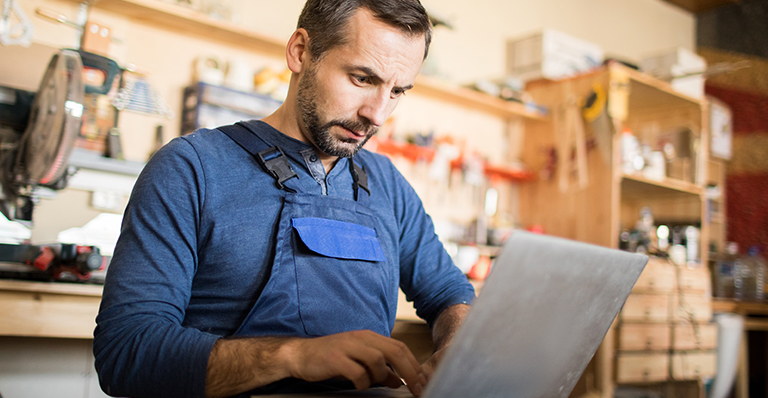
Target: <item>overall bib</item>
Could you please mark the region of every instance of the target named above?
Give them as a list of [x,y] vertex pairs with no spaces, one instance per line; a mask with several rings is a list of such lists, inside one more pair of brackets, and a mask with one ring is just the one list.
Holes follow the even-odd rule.
[[355,200],[305,193],[286,157],[279,148],[271,146],[245,123],[218,128],[253,155],[264,169],[275,178],[276,188],[265,187],[265,189],[282,189],[283,206],[279,216],[275,255],[268,281],[249,313],[234,334],[240,336],[321,336],[354,330],[367,329],[389,337],[391,331],[391,319],[396,301],[390,302],[391,292],[396,292],[399,278],[397,267],[392,266],[384,253],[392,253],[393,242],[380,238],[376,230],[381,230],[374,212],[367,206],[370,194],[364,169],[358,166],[352,159],[348,159],[354,183]]

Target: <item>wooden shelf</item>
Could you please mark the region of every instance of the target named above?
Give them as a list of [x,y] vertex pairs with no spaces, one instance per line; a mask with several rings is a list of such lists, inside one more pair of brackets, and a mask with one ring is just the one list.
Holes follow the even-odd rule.
[[[132,19],[170,30],[216,40],[244,47],[251,51],[259,52],[274,56],[284,57],[285,51],[285,44],[276,40],[237,26],[233,23],[217,20],[190,8],[156,0],[98,0],[92,6],[96,8],[125,15]],[[413,92],[419,94],[454,103],[499,116],[510,118],[521,117],[533,120],[547,120],[546,116],[519,103],[506,101],[480,92],[425,76],[418,76]],[[79,4],[82,0],[68,0]]]
[[735,313],[745,315],[768,315],[768,302],[746,301],[738,301],[731,299],[717,298],[713,298],[712,304],[713,312],[718,313]]
[[[250,51],[260,52],[275,56],[285,56],[285,44],[276,40],[242,28],[230,22],[215,19],[193,9],[186,7],[156,0],[98,0],[92,4],[92,7],[120,14],[155,26],[185,34],[190,34],[248,48]],[[82,0],[69,0],[78,3]]]
[[614,62],[608,66],[612,74],[617,75],[625,75],[629,78],[630,88],[630,109],[638,110],[643,109],[663,109],[673,107],[693,108],[702,109],[703,101],[674,90],[671,84],[621,64]]
[[689,182],[667,178],[662,180],[658,180],[647,178],[641,175],[622,174],[622,193],[632,196],[637,195],[647,196],[648,195],[658,195],[684,193],[695,195],[702,195],[703,189],[697,185]]
[[55,282],[47,282],[27,281],[7,279],[0,279],[0,290],[7,291],[33,292],[38,293],[60,294],[101,297],[103,288],[102,285]]
[[536,110],[530,109],[525,105],[521,103],[500,99],[484,93],[427,76],[419,75],[417,78],[416,83],[412,92],[418,94],[433,97],[500,116],[505,117],[522,117],[534,120],[545,121],[549,118]]

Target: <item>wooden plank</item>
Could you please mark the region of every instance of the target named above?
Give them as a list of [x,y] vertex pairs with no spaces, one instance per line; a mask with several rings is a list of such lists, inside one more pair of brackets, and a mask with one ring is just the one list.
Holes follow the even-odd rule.
[[670,296],[659,294],[642,294],[632,293],[628,298],[620,314],[620,319],[624,322],[667,322],[670,318]]
[[728,4],[736,3],[740,0],[663,0],[671,4],[673,4],[686,10],[693,13],[699,13],[713,9]]
[[768,315],[768,303],[744,301],[737,301],[732,299],[714,298],[712,304],[713,312],[722,313],[736,313],[744,315]]
[[711,294],[711,276],[708,268],[703,267],[698,269],[681,268],[678,270],[679,280],[679,288],[686,293],[698,293]]
[[665,324],[644,324],[622,323],[618,329],[618,349],[621,351],[656,351],[669,349],[671,345],[671,330],[669,325]]
[[39,282],[16,280],[12,280],[0,279],[0,291],[9,291],[32,292],[57,294],[76,295],[100,297],[102,295],[103,285],[98,285],[55,282]]
[[703,194],[703,188],[695,184],[680,180],[670,178],[666,178],[659,180],[651,179],[646,177],[641,174],[623,174],[623,180],[622,189],[625,190],[627,195],[631,195],[635,192],[642,192],[644,196],[660,196],[664,195],[669,196],[678,193],[688,194],[697,196]]
[[669,262],[658,258],[652,257],[649,261],[632,289],[633,293],[645,293],[668,294],[672,293],[677,287],[677,274],[675,266]]
[[498,116],[507,117],[521,117],[533,120],[544,121],[549,119],[537,111],[530,109],[521,103],[510,101],[506,101],[472,89],[453,84],[431,77],[423,75],[418,75],[412,92],[416,94],[429,96],[456,103],[458,105],[476,109],[482,111],[491,113]]
[[716,355],[714,351],[704,352],[699,352],[695,351],[691,352],[674,353],[671,357],[671,371],[672,377],[676,380],[695,380],[703,378],[709,378],[714,376],[716,371]]
[[655,382],[667,380],[669,375],[669,358],[668,354],[664,353],[644,354],[646,353],[622,353],[617,356],[616,382],[621,383]]
[[100,302],[100,297],[92,295],[84,295],[53,293],[45,293],[26,291],[15,291],[1,290],[0,295],[0,320],[0,335],[7,336],[71,338],[92,338]]
[[670,314],[673,321],[683,321],[703,323],[711,321],[713,312],[712,307],[712,300],[710,294],[676,294],[672,295],[670,303]]
[[[91,6],[126,16],[134,20],[171,30],[204,38],[217,40],[244,47],[248,50],[281,57],[285,57],[285,44],[276,40],[240,27],[233,23],[212,18],[205,14],[194,9],[166,2],[151,0],[100,0],[93,3]],[[69,0],[78,3],[82,0]]]
[[680,351],[687,350],[702,350],[715,349],[717,346],[717,338],[718,332],[717,325],[713,324],[697,324],[688,322],[683,324],[677,324],[672,327],[672,349]]

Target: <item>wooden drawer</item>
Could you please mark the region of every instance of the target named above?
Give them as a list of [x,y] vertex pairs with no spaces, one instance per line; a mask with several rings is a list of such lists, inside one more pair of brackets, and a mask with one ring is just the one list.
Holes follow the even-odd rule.
[[677,279],[675,266],[666,261],[653,258],[651,258],[635,284],[632,291],[639,293],[671,293],[677,288],[676,279]]
[[622,323],[618,329],[618,342],[619,340],[618,350],[623,351],[643,351],[666,350],[670,348],[671,342],[671,330],[669,325],[661,324],[640,324]]
[[684,324],[677,324],[672,327],[672,350],[704,350],[715,349],[717,346],[717,338],[718,332],[717,325],[713,324],[695,324],[688,323]]
[[622,353],[617,356],[616,381],[619,383],[628,383],[666,381],[669,377],[669,356],[665,353],[646,354],[630,353]]
[[713,377],[716,372],[716,354],[712,351],[695,351],[693,352],[676,352],[672,354],[671,364],[672,370],[672,377],[676,380],[691,380],[701,378]]
[[654,294],[646,294],[632,293],[628,297],[620,314],[620,319],[625,322],[658,322],[660,323],[669,321],[670,299],[670,295]]
[[693,269],[683,268],[679,270],[679,288],[685,293],[711,293],[711,279],[709,270],[705,268]]
[[675,322],[680,321],[689,321],[707,323],[712,320],[712,303],[711,296],[707,294],[682,294],[682,300],[678,299],[680,295],[675,294],[671,297],[670,306],[671,319]]

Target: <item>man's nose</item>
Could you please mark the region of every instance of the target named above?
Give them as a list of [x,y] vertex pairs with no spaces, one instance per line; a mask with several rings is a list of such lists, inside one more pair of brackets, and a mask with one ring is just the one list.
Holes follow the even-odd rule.
[[368,96],[359,111],[360,116],[367,119],[376,127],[382,126],[391,112],[391,101],[393,101],[390,97],[389,91],[385,89],[380,89],[373,92]]

